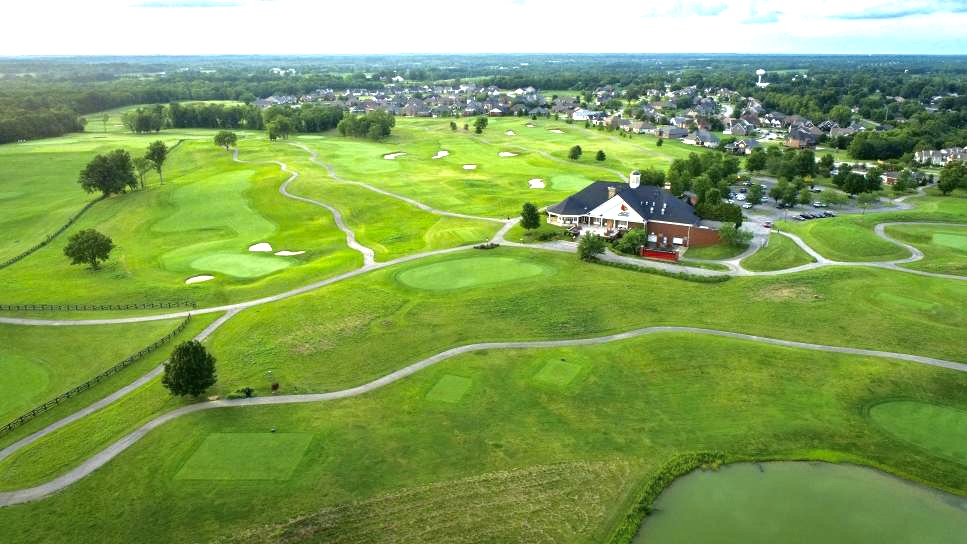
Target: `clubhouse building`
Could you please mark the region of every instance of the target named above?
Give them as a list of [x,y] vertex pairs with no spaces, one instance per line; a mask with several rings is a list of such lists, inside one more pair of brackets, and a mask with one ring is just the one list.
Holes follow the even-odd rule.
[[548,223],[570,228],[575,233],[615,234],[632,229],[647,229],[649,246],[662,248],[681,247],[695,247],[715,244],[719,241],[718,222],[703,221],[696,213],[691,203],[676,197],[664,188],[640,184],[640,173],[636,170],[630,174],[629,183],[596,181],[557,204],[547,208]]

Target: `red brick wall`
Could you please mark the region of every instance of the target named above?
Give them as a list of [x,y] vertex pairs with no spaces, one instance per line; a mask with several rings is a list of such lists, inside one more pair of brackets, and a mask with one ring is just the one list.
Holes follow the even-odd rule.
[[648,223],[648,230],[649,234],[657,234],[660,243],[663,235],[667,237],[669,244],[674,237],[686,239],[688,247],[698,247],[716,244],[720,241],[718,231],[713,229],[693,227],[650,221]]

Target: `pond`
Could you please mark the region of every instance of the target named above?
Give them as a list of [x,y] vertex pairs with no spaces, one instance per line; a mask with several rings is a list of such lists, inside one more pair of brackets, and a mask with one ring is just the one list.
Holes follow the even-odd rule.
[[661,494],[655,505],[655,511],[647,517],[634,543],[660,544],[693,542],[712,543],[848,543],[853,544],[914,543],[967,543],[967,499],[934,490],[864,467],[823,463],[778,462],[774,463],[729,465],[716,471],[696,471],[679,479]]

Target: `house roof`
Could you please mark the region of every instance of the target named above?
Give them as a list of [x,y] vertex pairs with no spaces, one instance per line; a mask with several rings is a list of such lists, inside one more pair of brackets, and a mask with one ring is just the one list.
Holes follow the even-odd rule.
[[633,189],[627,183],[619,182],[595,181],[582,190],[568,197],[559,203],[548,208],[549,212],[564,215],[580,216],[588,213],[609,200],[608,191],[610,187],[616,187],[616,196],[620,197],[643,218],[650,221],[661,221],[694,225],[698,225],[701,220],[692,207],[666,190],[655,186],[643,185]]

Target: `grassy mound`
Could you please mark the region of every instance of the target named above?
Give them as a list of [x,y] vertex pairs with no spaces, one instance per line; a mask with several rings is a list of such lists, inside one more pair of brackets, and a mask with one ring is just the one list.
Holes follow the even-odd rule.
[[934,454],[954,460],[967,466],[967,411],[951,407],[913,401],[893,401],[878,404],[872,407],[869,412],[871,420],[886,431],[899,439],[924,449]]
[[815,262],[813,258],[787,237],[777,234],[770,236],[768,245],[759,249],[756,253],[742,260],[740,264],[744,268],[751,271],[770,271],[787,269]]
[[396,275],[396,279],[405,286],[423,290],[445,291],[466,289],[511,282],[531,277],[550,274],[552,270],[535,262],[530,262],[510,257],[495,257],[488,256],[457,259],[410,268]]

